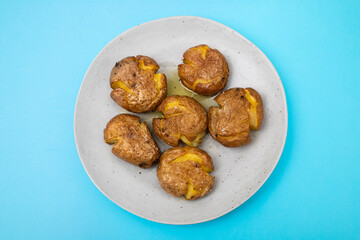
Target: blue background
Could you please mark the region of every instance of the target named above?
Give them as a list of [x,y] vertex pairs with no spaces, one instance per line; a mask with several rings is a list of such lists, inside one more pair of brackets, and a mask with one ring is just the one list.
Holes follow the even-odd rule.
[[[213,239],[360,239],[360,66],[360,1],[262,1],[250,0],[246,1],[229,1],[225,3],[204,1],[148,1],[144,2],[130,1],[63,1],[59,2],[37,1],[1,1],[0,8],[0,224],[0,239],[181,239],[186,238]],[[84,170],[78,157],[73,134],[73,116],[78,90],[89,65],[104,46],[120,33],[140,23],[174,15],[194,15],[212,19],[235,29],[255,44],[269,57],[282,79],[287,95],[289,118],[288,137],[283,154],[275,170],[263,187],[247,202],[229,214],[212,221],[196,225],[178,226],[159,224],[142,219],[125,211],[106,198],[93,184]]]

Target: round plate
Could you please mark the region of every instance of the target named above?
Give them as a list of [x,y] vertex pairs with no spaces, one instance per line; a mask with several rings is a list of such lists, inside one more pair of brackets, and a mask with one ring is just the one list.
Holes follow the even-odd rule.
[[[188,16],[161,19],[141,24],[121,34],[108,44],[93,61],[86,74],[80,89],[75,110],[74,127],[76,144],[81,161],[88,175],[101,192],[119,206],[136,215],[152,221],[171,224],[192,224],[214,219],[231,211],[243,203],[259,189],[270,175],[279,160],[285,143],[287,130],[287,109],[284,89],[276,70],[266,56],[253,44],[235,31],[221,24],[208,19]],[[105,144],[103,138],[103,130],[110,119],[119,113],[126,112],[110,98],[109,76],[112,68],[116,62],[128,56],[145,55],[154,58],[163,70],[172,69],[182,62],[182,54],[187,48],[203,43],[223,53],[229,64],[230,76],[226,89],[237,87],[252,87],[261,94],[264,104],[264,120],[260,130],[251,132],[251,144],[236,148],[227,148],[215,141],[207,134],[203,142],[199,147],[208,152],[213,159],[215,170],[211,175],[215,177],[215,186],[212,192],[200,200],[189,201],[169,195],[160,187],[156,175],[156,167],[142,169],[127,163],[114,156],[111,151],[112,146]],[[139,115],[141,119],[151,123],[153,113]],[[162,151],[170,147],[156,138]]]

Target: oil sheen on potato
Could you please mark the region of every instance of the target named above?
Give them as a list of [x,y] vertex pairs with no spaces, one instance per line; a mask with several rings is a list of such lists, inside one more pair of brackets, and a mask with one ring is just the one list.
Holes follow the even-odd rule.
[[178,75],[176,67],[170,67],[172,68],[167,68],[161,69],[158,71],[165,74],[167,78],[167,96],[175,95],[188,96],[193,98],[201,104],[208,111],[211,106],[218,106],[214,100],[213,101],[214,96],[205,96],[199,95],[189,90],[185,87],[182,84]]

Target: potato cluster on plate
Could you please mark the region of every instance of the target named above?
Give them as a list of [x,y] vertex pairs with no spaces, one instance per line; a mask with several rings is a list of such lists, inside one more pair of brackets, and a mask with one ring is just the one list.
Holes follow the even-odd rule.
[[178,66],[178,74],[183,85],[190,90],[200,95],[212,96],[218,94],[214,99],[220,107],[211,106],[208,113],[201,104],[191,97],[175,95],[167,96],[167,79],[164,73],[156,73],[159,67],[155,60],[146,56],[127,57],[116,63],[111,72],[110,79],[110,85],[113,90],[110,95],[113,100],[122,107],[130,112],[139,113],[155,110],[163,114],[163,118],[153,118],[152,125],[155,134],[162,140],[173,147],[161,154],[160,150],[149,129],[145,122],[141,122],[139,117],[131,114],[120,114],[112,118],[108,123],[104,131],[104,139],[106,143],[113,144],[112,152],[119,158],[142,168],[149,168],[159,161],[157,175],[161,187],[167,192],[177,197],[184,196],[186,200],[192,200],[200,198],[210,192],[214,185],[214,179],[210,174],[214,169],[212,160],[208,153],[198,148],[208,130],[212,138],[226,147],[236,147],[247,144],[251,141],[250,136],[250,130],[259,130],[263,119],[263,103],[260,94],[252,88],[234,88],[221,92],[226,86],[229,75],[229,69],[225,57],[217,50],[203,44],[187,49],[183,55],[183,63]]

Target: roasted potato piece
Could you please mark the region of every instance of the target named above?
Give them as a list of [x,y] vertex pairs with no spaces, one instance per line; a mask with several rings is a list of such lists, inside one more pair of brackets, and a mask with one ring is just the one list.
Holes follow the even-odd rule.
[[201,143],[207,128],[207,113],[203,106],[194,99],[187,96],[181,96],[175,95],[165,98],[156,110],[164,114],[164,118],[154,118],[152,123],[155,134],[166,143],[172,146],[178,146],[180,140],[186,144],[192,146],[197,146]]
[[183,58],[183,64],[178,65],[178,74],[181,80],[182,84],[191,90],[199,94],[204,95],[212,95],[216,94],[222,90],[225,86],[227,82],[229,74],[229,70],[228,65],[225,58],[217,49],[213,49],[204,44],[202,45],[196,46],[189,49],[184,53]]
[[209,175],[214,169],[211,157],[204,151],[198,148],[186,146],[187,147],[178,147],[172,148],[164,152],[160,158],[160,162],[157,171],[157,177],[162,188],[167,192],[177,197],[184,195],[186,200],[192,200],[200,198],[206,195],[213,188],[214,182],[214,178]]
[[249,131],[250,131],[248,110],[250,106],[248,102],[245,97],[245,93],[244,89],[240,88],[234,88],[223,92],[217,96],[214,100],[219,104],[221,108],[214,107],[210,107],[209,112],[209,131],[211,136],[222,144],[227,147],[235,147],[247,144],[251,141]]
[[263,107],[262,100],[259,93],[257,93],[254,89],[250,88],[242,89],[244,88],[232,88],[218,95],[214,100],[219,104],[221,108],[214,107],[210,107],[209,112],[209,131],[211,136],[222,144],[227,147],[236,147],[250,143],[250,128],[255,130],[260,128],[263,117]]
[[158,64],[151,58],[146,56],[138,56],[134,57],[127,57],[116,63],[111,72],[110,79],[110,85],[113,90],[111,93],[111,98],[122,107],[129,111],[138,113],[150,111],[156,108],[166,96],[167,92],[167,87],[166,76],[161,73],[155,73],[159,68]]
[[140,118],[130,114],[119,114],[111,119],[108,123],[104,131],[104,139],[107,144],[114,144],[112,150],[113,154],[126,161],[142,168],[149,168],[157,161],[160,155],[160,151],[158,146],[154,140],[145,122],[140,123]]

